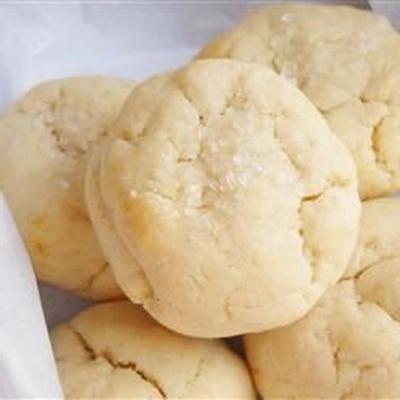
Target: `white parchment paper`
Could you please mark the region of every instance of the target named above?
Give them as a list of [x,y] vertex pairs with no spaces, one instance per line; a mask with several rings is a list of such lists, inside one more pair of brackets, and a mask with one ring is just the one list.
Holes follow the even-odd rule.
[[[264,2],[238,1],[157,1],[39,2],[0,1],[0,111],[34,84],[47,79],[86,74],[103,74],[136,79],[142,79],[150,74],[178,66],[190,59],[206,41],[216,34],[234,25],[250,7],[258,6]],[[0,194],[0,398],[56,398],[61,396],[48,339],[47,329],[60,322],[65,321],[89,303],[65,291],[40,284],[40,294],[47,323],[46,327],[31,265],[16,230],[4,200]],[[376,10],[389,16],[394,24],[400,26],[400,1],[371,0],[370,5]],[[335,3],[348,3],[368,8],[368,1],[313,0],[314,2]],[[278,1],[265,1],[266,5]]]
[[58,384],[46,326],[35,280],[29,259],[4,199],[0,193],[0,398],[35,397],[47,397],[52,398],[59,397],[61,393]]

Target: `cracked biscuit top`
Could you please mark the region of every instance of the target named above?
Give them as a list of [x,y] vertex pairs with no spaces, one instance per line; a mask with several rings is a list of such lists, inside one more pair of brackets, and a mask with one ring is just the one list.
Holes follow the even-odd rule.
[[183,399],[191,398],[204,399],[256,399],[249,374],[244,362],[221,341],[217,340],[209,341],[184,337],[169,331],[159,325],[137,306],[126,301],[96,305],[84,311],[69,323],[58,327],[52,333],[51,338],[65,399],[80,398],[94,399],[101,398],[141,398],[156,399],[160,398]]
[[331,132],[320,114],[299,91],[266,67],[232,60],[196,61],[178,71],[150,79],[135,89],[125,104],[110,133],[110,141],[92,155],[87,171],[86,194],[91,215],[119,284],[131,300],[143,304],[153,317],[173,330],[190,335],[204,337],[226,336],[269,329],[287,324],[303,316],[326,290],[341,276],[355,246],[359,220],[359,206],[355,169],[349,152]]
[[400,190],[400,40],[398,35],[385,19],[370,12],[347,7],[295,4],[270,7],[253,12],[238,26],[210,43],[200,53],[199,58],[230,58],[259,63],[269,66],[302,90],[326,118],[332,129],[350,150],[356,162],[360,184],[360,193],[363,198],[377,197]]
[[293,325],[265,333],[246,336],[245,341],[248,360],[253,370],[256,383],[263,398],[379,399],[400,398],[400,224],[400,199],[380,199],[363,203],[360,238],[358,255],[351,264],[344,278],[326,293],[311,312],[303,319]]
[[105,133],[133,86],[132,82],[100,77],[80,77],[48,82],[36,86],[0,118],[0,190],[5,193],[29,250],[38,277],[45,281],[97,299],[121,297],[122,293],[116,284],[98,243],[88,217],[84,203],[83,178],[87,152]]

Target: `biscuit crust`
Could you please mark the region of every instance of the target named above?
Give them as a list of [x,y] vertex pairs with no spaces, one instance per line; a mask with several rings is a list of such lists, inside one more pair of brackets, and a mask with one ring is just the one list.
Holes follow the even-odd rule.
[[400,189],[400,134],[400,39],[398,33],[392,28],[386,19],[371,12],[344,6],[293,4],[269,7],[252,12],[235,28],[208,44],[199,54],[198,58],[230,58],[264,64],[283,76],[300,89],[324,115],[332,129],[351,151],[357,166],[361,197],[366,199],[396,192]]
[[143,310],[127,301],[96,305],[84,311],[67,324],[57,327],[52,333],[51,337],[64,394],[66,399],[79,398],[181,398],[252,399],[256,398],[249,373],[244,362],[221,341],[217,340],[209,341],[185,337],[171,332],[157,324]]
[[133,87],[132,82],[102,77],[77,77],[42,83],[31,90],[0,118],[0,187],[6,196],[28,248],[39,279],[95,299],[103,299],[123,297],[122,292],[116,284],[111,271],[96,238],[84,204],[84,175],[87,153],[98,141],[106,135],[106,131]]
[[119,283],[129,298],[143,305],[156,320],[181,333],[203,337],[226,336],[276,327],[292,322],[305,314],[329,286],[334,284],[343,272],[355,245],[359,219],[359,204],[354,166],[349,152],[330,131],[322,117],[302,94],[277,75],[263,66],[230,60],[196,61],[174,73],[153,78],[137,87],[127,101],[112,129],[112,139],[92,156],[87,178],[87,200],[92,218],[104,244],[111,236],[119,245],[104,246]]
[[359,256],[354,259],[343,279],[327,292],[307,316],[293,325],[261,334],[245,336],[245,344],[247,357],[254,374],[255,381],[263,398],[330,398],[335,399],[398,398],[400,393],[400,301],[398,296],[400,289],[400,226],[398,222],[400,215],[400,199],[369,200],[363,204],[359,250]]

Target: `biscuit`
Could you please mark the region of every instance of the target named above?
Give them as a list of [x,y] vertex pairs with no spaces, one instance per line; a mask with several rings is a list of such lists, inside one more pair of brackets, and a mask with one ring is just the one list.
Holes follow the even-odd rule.
[[246,336],[245,341],[247,357],[253,370],[256,383],[263,398],[324,398],[335,399],[400,398],[400,234],[400,199],[382,199],[365,202],[363,206],[358,260],[351,267],[344,278],[326,293],[311,312],[303,319],[287,327],[259,334]]
[[121,301],[93,306],[80,314],[68,324],[57,327],[51,334],[60,379],[66,399],[77,398],[168,398],[183,399],[187,398],[256,399],[251,379],[244,362],[221,341],[217,340],[210,341],[185,337],[169,331],[159,325],[137,306],[127,301]]
[[34,88],[0,118],[0,187],[6,196],[28,248],[38,277],[42,280],[96,299],[102,299],[122,297],[122,292],[116,284],[93,231],[84,203],[84,188],[83,181],[87,152],[104,134],[133,87],[132,82],[102,77],[81,77],[52,81],[40,84]]
[[141,303],[154,318],[171,329],[187,335],[201,337],[220,337],[263,330],[287,324],[303,316],[326,290],[341,276],[356,244],[360,209],[354,164],[348,151],[330,131],[321,115],[299,91],[266,67],[232,60],[196,61],[173,73],[152,78],[134,89],[110,131],[110,141],[93,153],[87,170],[86,197],[91,216],[104,248],[120,286],[134,302]]
[[332,129],[351,151],[356,163],[360,185],[360,194],[365,199],[392,193],[400,189],[400,104],[400,40],[397,33],[384,18],[370,12],[348,7],[294,4],[269,7],[252,13],[238,26],[207,45],[198,58],[231,58],[261,63],[270,67],[300,88],[323,114]]

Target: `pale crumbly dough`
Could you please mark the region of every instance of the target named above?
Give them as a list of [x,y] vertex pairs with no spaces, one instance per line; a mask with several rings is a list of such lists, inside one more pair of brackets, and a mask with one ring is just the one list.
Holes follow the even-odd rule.
[[250,376],[245,363],[220,340],[204,340],[185,337],[174,333],[160,326],[138,307],[127,301],[122,301],[92,306],[80,314],[69,323],[58,327],[52,333],[52,342],[65,399],[130,398],[213,399],[256,399]]
[[360,208],[356,185],[356,173],[350,154],[328,128],[323,118],[300,92],[266,67],[232,60],[196,61],[173,73],[152,78],[136,88],[125,104],[110,133],[110,141],[93,154],[87,170],[86,198],[93,221],[120,286],[134,302],[141,303],[156,320],[183,334],[202,337],[219,337],[258,331],[287,324],[303,316],[319,298],[342,274],[356,243]]
[[265,64],[286,78],[302,90],[326,118],[332,129],[349,148],[356,162],[360,184],[360,193],[363,198],[377,197],[400,190],[400,40],[397,33],[384,18],[370,12],[342,6],[324,6],[300,4],[267,7],[252,13],[232,31],[224,34],[206,46],[198,57],[203,58],[231,58]]
[[96,238],[84,204],[84,187],[83,182],[87,151],[105,135],[109,125],[115,117],[133,87],[132,82],[102,77],[78,77],[42,83],[31,90],[0,118],[0,190],[4,192],[28,247],[38,277],[42,280],[96,299],[102,299],[122,297],[122,292],[116,284]]
[[264,398],[387,399],[400,398],[400,203],[399,199],[369,200],[363,204],[359,251],[359,256],[347,272],[346,276],[323,296],[314,309],[303,319],[292,325],[260,334],[246,336],[245,341],[247,355],[258,389]]

